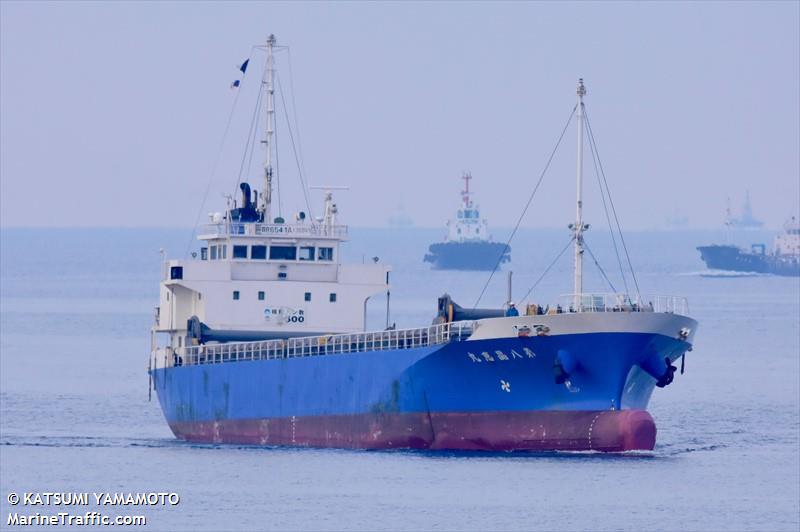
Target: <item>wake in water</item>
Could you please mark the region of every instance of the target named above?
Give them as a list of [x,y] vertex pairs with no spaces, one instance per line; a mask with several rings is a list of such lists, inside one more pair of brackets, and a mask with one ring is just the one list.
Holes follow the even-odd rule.
[[0,442],[0,446],[43,447],[72,447],[105,448],[146,447],[156,448],[163,447],[173,447],[177,444],[183,443],[173,439],[144,439],[101,437],[73,436],[4,436]]
[[519,451],[513,452],[428,450],[427,451],[400,449],[372,451],[360,450],[305,448],[295,448],[275,446],[257,446],[192,443],[170,438],[163,439],[125,438],[81,436],[4,436],[0,442],[0,446],[21,447],[90,448],[155,448],[247,450],[261,453],[266,452],[312,453],[382,454],[406,455],[414,458],[483,460],[496,458],[509,459],[559,459],[563,460],[584,459],[610,461],[621,459],[653,459],[700,451],[712,451],[726,446],[719,444],[702,444],[694,439],[683,442],[660,445],[653,451],[631,451],[612,453],[593,451]]
[[724,270],[717,270],[710,269],[699,271],[680,273],[681,276],[696,276],[708,278],[726,278],[749,277],[770,277],[774,276],[771,274],[755,272],[748,272]]

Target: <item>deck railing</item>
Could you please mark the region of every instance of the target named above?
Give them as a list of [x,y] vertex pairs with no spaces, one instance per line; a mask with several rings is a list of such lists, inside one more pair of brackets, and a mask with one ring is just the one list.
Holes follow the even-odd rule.
[[228,362],[279,359],[299,357],[329,355],[379,350],[406,349],[440,344],[466,339],[472,332],[472,322],[455,322],[441,324],[422,328],[381,331],[269,340],[253,342],[235,342],[184,347],[176,349],[174,364],[182,365],[210,364]]
[[302,224],[277,224],[255,223],[243,223],[233,222],[231,223],[207,224],[202,226],[199,234],[205,236],[267,236],[284,237],[303,236],[324,237],[343,238],[347,237],[348,229],[347,225],[331,225],[306,223]]
[[688,315],[689,311],[688,301],[685,297],[662,295],[636,295],[612,293],[583,293],[581,294],[568,294],[560,296],[558,309],[564,312],[655,312]]

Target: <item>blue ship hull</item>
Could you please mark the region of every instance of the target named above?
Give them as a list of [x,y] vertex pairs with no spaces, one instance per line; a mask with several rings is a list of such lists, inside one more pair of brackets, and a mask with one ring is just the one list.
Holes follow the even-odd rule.
[[[690,347],[685,341],[653,333],[615,332],[503,338],[452,342],[425,347],[279,359],[212,363],[154,369],[154,384],[166,419],[176,436],[190,441],[268,445],[292,445],[355,448],[485,449],[490,450],[557,449],[621,451],[631,449],[653,449],[656,429],[646,407],[666,357],[674,361]],[[553,362],[565,356],[572,358],[571,387],[554,382]]]
[[432,263],[433,269],[452,270],[473,270],[488,271],[492,270],[498,265],[510,261],[510,246],[503,243],[484,241],[474,242],[448,242],[432,244],[429,248],[429,253],[424,257],[425,262]]
[[713,269],[744,272],[764,273],[785,276],[800,276],[800,258],[770,255],[762,253],[748,253],[735,246],[727,245],[712,245],[696,247],[701,254],[701,258],[706,264],[708,268]]

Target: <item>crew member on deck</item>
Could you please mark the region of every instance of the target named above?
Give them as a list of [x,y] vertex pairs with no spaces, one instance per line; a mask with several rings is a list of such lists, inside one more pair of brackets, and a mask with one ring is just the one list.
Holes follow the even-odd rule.
[[508,307],[505,313],[505,317],[519,316],[519,313],[515,306],[515,302],[509,302]]

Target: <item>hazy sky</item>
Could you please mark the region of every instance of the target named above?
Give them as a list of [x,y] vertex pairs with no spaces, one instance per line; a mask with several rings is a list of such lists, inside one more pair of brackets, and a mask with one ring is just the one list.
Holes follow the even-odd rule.
[[[496,227],[513,225],[574,104],[577,77],[587,80],[586,104],[623,226],[631,229],[663,226],[667,218],[686,216],[692,225],[714,227],[722,222],[727,197],[737,209],[749,188],[756,215],[775,228],[800,208],[800,2],[518,3],[282,3],[1,2],[0,7],[0,223],[4,226],[192,226],[201,204],[236,92],[229,89],[239,65],[270,32],[289,47],[305,173],[312,184],[350,186],[337,196],[343,222],[364,226],[382,226],[401,206],[417,225],[441,226],[457,206],[461,172],[470,169],[484,216]],[[236,182],[264,55],[255,52],[203,213],[224,209],[223,193],[230,193]],[[523,225],[565,226],[574,215],[575,129],[569,132]],[[284,215],[303,208],[288,132],[281,120],[278,137]],[[594,173],[586,164],[588,220],[604,223]],[[288,90],[287,53],[278,55],[279,76]],[[247,180],[260,189],[259,151]],[[314,206],[319,212],[320,192],[313,192]]]

